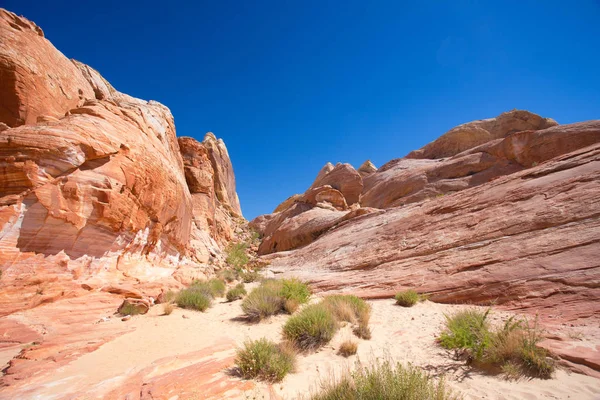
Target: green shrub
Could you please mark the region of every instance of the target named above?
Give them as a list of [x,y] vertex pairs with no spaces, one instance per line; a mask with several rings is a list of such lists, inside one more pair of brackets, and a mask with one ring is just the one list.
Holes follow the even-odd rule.
[[260,273],[256,271],[249,271],[245,272],[242,272],[239,274],[241,279],[245,283],[249,283],[254,282],[260,279]]
[[228,291],[226,295],[227,300],[230,302],[239,299],[243,298],[243,296],[247,293],[243,283],[240,283],[233,288]]
[[340,379],[333,379],[323,384],[321,390],[310,397],[311,400],[433,400],[452,400],[461,398],[451,391],[442,379],[435,381],[418,368],[409,365],[405,367],[399,363],[395,365],[387,361],[377,362],[370,367],[359,366],[350,374],[343,375]]
[[396,304],[405,307],[411,307],[417,303],[422,299],[420,295],[415,291],[411,289],[404,291],[400,292],[395,295]]
[[130,315],[137,315],[141,313],[139,308],[134,305],[129,303],[126,303],[120,308],[119,312],[120,314],[125,316]]
[[267,281],[251,291],[249,295],[245,297],[242,303],[242,309],[246,316],[251,320],[260,320],[267,317],[281,312],[283,308],[284,300],[279,293],[279,288],[277,284],[270,283],[271,281]]
[[210,291],[206,292],[206,286],[202,285],[193,285],[188,288],[181,290],[176,297],[175,301],[178,306],[182,308],[204,311],[209,308],[212,302],[212,298]]
[[295,354],[292,348],[284,344],[280,345],[274,343],[264,338],[254,341],[248,341],[244,343],[244,348],[237,350],[237,354],[235,362],[241,374],[244,378],[256,378],[272,382],[278,382],[282,380],[286,374],[293,371],[295,363]]
[[439,339],[440,344],[444,347],[448,349],[466,350],[471,358],[475,360],[481,360],[487,347],[490,345],[492,335],[489,328],[489,324],[487,320],[490,311],[489,309],[484,312],[476,309],[469,309],[458,312],[452,316],[446,316],[446,330],[443,331]]
[[208,296],[212,298],[224,296],[226,290],[226,286],[223,280],[213,278],[208,281],[194,281],[190,287],[196,288],[195,290],[203,292]]
[[295,300],[300,304],[304,304],[309,300],[311,293],[309,287],[303,282],[295,278],[285,279],[281,280],[282,286],[280,292],[281,296],[288,300]]
[[508,379],[515,379],[519,375],[524,375],[545,378],[550,378],[555,368],[554,361],[548,351],[537,345],[543,338],[536,319],[533,326],[512,317],[505,321],[503,327],[492,331],[488,324],[487,319],[490,309],[484,312],[476,310],[461,311],[451,317],[447,317],[446,329],[439,338],[440,345],[449,349],[466,352],[470,359],[479,365],[490,365],[499,368]]
[[252,320],[259,320],[285,311],[292,314],[299,306],[299,305],[308,301],[310,294],[308,287],[303,283],[295,279],[289,279],[279,280],[269,279],[262,282],[260,286],[251,291],[249,295],[244,300],[242,304],[242,309],[248,318]]
[[236,280],[238,275],[236,271],[232,269],[228,268],[225,268],[220,271],[218,275],[220,279],[230,283]]
[[248,263],[249,259],[248,255],[246,254],[247,244],[245,243],[237,243],[235,244],[231,244],[227,247],[226,251],[227,255],[226,260],[227,263],[235,268],[242,268]]
[[321,303],[317,304],[309,305],[288,320],[283,327],[283,334],[286,339],[293,343],[299,348],[303,350],[310,350],[315,349],[329,342],[332,338],[338,328],[338,324],[330,310]]

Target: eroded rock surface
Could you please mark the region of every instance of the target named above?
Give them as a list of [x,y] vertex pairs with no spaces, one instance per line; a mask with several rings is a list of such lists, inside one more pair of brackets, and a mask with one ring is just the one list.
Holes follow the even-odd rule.
[[[126,296],[136,303],[152,304],[152,299],[167,290],[212,275],[224,248],[243,219],[235,188],[235,178],[225,144],[210,133],[201,144],[193,139],[177,139],[173,117],[168,108],[157,102],[137,99],[117,91],[93,68],[65,57],[43,35],[42,30],[33,23],[0,8],[0,326],[0,347],[5,354],[18,350],[17,358],[11,359],[1,385],[11,385],[39,371],[53,369],[99,347],[128,329],[120,326],[107,331],[97,322],[116,310]],[[36,342],[31,348],[20,349],[29,342]]]

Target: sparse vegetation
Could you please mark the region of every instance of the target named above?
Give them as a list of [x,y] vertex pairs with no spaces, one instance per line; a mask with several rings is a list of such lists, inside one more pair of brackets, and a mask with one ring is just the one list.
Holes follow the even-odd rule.
[[166,303],[174,301],[177,296],[177,292],[176,292],[172,290],[168,290],[168,291],[164,293],[164,295],[162,299],[162,302]]
[[188,288],[181,290],[178,294],[175,301],[179,307],[201,311],[205,311],[212,303],[212,297],[210,292],[205,291],[203,286],[193,285]]
[[357,353],[358,343],[354,341],[350,340],[346,340],[341,344],[339,348],[338,353],[344,357],[348,357]]
[[124,316],[131,315],[131,316],[140,314],[140,312],[139,308],[134,305],[130,303],[126,303],[120,308],[119,313],[120,314]]
[[342,322],[348,322],[352,324],[359,324],[352,330],[356,336],[367,340],[371,338],[371,332],[368,326],[371,310],[371,306],[363,300],[353,295],[334,295],[326,297],[323,301],[323,304],[332,314],[337,321]]
[[442,333],[438,342],[447,349],[454,349],[456,357],[465,356],[468,362],[484,367],[494,367],[502,371],[508,379],[515,379],[522,375],[544,378],[550,378],[555,368],[554,361],[550,356],[549,352],[536,345],[542,340],[541,331],[536,320],[532,327],[528,321],[518,320],[511,316],[500,329],[491,329],[488,320],[490,310],[482,311],[473,309],[459,312],[452,316],[447,316],[446,328]]
[[227,264],[237,269],[241,269],[248,263],[249,259],[248,255],[246,254],[246,250],[248,246],[246,243],[232,243],[227,247],[226,251],[227,255],[226,260]]
[[243,298],[247,293],[243,283],[240,283],[233,288],[231,289],[227,292],[226,297],[229,302]]
[[371,339],[372,336],[371,331],[367,324],[360,324],[353,329],[353,333],[358,337],[367,340]]
[[436,381],[428,376],[424,371],[410,365],[406,366],[385,361],[376,363],[369,367],[360,365],[351,374],[347,374],[338,379],[333,379],[328,382],[324,382],[320,391],[309,398],[313,400],[394,400],[398,399],[415,400],[452,400],[461,398],[450,390],[442,379]]
[[332,338],[338,328],[338,324],[331,311],[322,303],[307,306],[288,320],[283,327],[283,336],[288,340],[296,345],[299,349],[306,350],[313,350],[329,342]]
[[242,309],[248,318],[252,320],[260,320],[269,316],[284,312],[292,313],[298,308],[300,304],[307,302],[310,295],[310,291],[307,285],[295,279],[275,280],[264,280],[261,285],[250,292],[250,293],[244,300],[242,304]]
[[229,283],[233,282],[237,279],[238,275],[236,271],[230,268],[224,268],[218,273],[219,278]]
[[408,289],[410,290],[401,291],[395,295],[396,304],[403,307],[411,307],[417,303],[423,300],[422,296],[418,294],[414,289]]
[[241,375],[245,378],[256,378],[272,382],[280,382],[288,373],[293,371],[295,364],[295,353],[292,347],[284,343],[285,344],[277,344],[263,338],[255,341],[248,341],[244,343],[244,348],[237,350],[236,364],[239,369]]
[[174,306],[172,303],[168,302],[169,303],[164,303],[163,308],[163,315],[170,315],[173,311],[175,307]]
[[260,279],[260,273],[256,271],[248,271],[246,272],[240,272],[239,277],[240,275],[240,277],[244,283],[249,283],[254,282]]

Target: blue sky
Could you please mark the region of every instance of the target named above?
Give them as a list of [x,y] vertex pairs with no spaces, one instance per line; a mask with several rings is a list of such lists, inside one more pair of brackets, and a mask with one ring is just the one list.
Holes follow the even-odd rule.
[[167,105],[175,116],[178,135],[202,139],[207,130],[224,139],[233,162],[242,209],[247,218],[270,212],[286,197],[305,190],[325,162],[348,162],[357,167],[368,158],[378,166],[424,145],[459,123],[493,116],[514,108],[527,109],[564,123],[600,118],[600,1],[554,1],[270,1],[203,1],[191,2],[125,1],[113,2],[4,0],[1,5],[36,22],[60,51],[99,70],[118,90],[145,99],[155,99]]

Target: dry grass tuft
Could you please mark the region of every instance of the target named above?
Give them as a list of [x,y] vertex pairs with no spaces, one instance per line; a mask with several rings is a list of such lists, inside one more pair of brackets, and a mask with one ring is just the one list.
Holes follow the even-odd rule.
[[357,353],[358,343],[354,341],[350,340],[345,340],[340,346],[338,352],[338,354],[343,356],[344,357],[348,357]]

